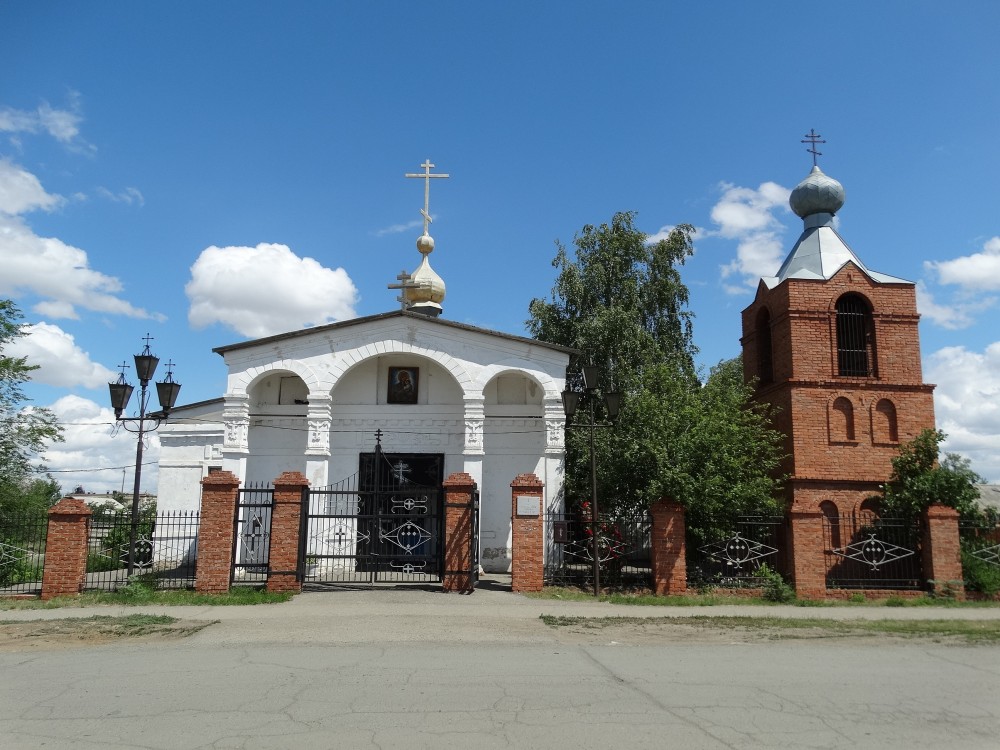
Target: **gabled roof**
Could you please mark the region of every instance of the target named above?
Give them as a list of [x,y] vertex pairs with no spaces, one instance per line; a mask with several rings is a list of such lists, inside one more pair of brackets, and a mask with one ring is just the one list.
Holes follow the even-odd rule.
[[426,325],[435,326],[442,326],[541,347],[571,355],[580,353],[576,349],[525,337],[499,332],[404,310],[395,311],[357,318],[330,324],[308,328],[214,348],[213,352],[223,355],[229,352],[317,334],[343,330],[368,323],[399,318],[414,320]]

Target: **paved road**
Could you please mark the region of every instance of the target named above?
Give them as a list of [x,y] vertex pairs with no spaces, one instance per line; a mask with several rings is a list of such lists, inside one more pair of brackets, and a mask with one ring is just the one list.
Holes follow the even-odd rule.
[[[170,614],[190,619],[218,619],[222,622],[181,641],[0,653],[0,746],[7,748],[303,748],[943,748],[995,748],[1000,746],[1000,649],[868,638],[762,641],[724,630],[641,628],[550,628],[538,620],[538,614],[649,616],[760,613],[760,608],[626,608],[606,604],[540,601],[484,589],[469,597],[417,591],[345,592],[303,595],[284,605],[220,608],[172,608]],[[845,617],[999,617],[997,610],[857,609],[809,609],[767,608],[768,615]],[[0,611],[0,619],[83,616],[91,610]]]

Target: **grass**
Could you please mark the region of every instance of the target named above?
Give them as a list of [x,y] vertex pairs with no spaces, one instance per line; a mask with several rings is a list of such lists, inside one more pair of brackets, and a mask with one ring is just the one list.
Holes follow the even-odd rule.
[[654,625],[719,630],[731,630],[739,628],[771,637],[814,637],[818,634],[828,637],[849,637],[883,635],[909,638],[956,639],[975,644],[994,644],[1000,642],[1000,622],[993,620],[832,620],[816,618],[791,619],[765,616],[720,617],[702,616],[649,618],[627,617],[595,618],[541,615],[540,619],[551,628],[571,627],[591,630],[632,625]]
[[[708,592],[682,595],[659,596],[646,592],[605,592],[596,600],[620,605],[698,607],[729,605],[747,605],[771,607],[781,603],[758,597],[746,597]],[[858,595],[848,600],[794,600],[786,603],[800,607],[916,607],[993,608],[1000,607],[1000,602],[988,601],[961,601],[946,597],[925,595],[917,597],[890,596],[883,599],[868,599]],[[592,593],[581,589],[564,587],[547,587],[541,592],[524,594],[530,598],[588,602],[596,601]]]
[[131,583],[115,592],[87,592],[75,597],[59,597],[46,601],[30,599],[26,600],[0,599],[0,609],[45,609],[107,605],[139,606],[144,605],[194,606],[238,606],[281,603],[291,600],[293,593],[271,593],[258,588],[236,587],[224,594],[211,594],[182,589],[166,590],[156,590],[142,583]]

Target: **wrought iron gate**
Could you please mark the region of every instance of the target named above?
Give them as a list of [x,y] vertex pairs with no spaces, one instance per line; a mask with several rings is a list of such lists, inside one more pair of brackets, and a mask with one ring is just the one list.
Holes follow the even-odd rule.
[[271,521],[274,496],[273,488],[250,487],[239,490],[236,509],[234,516],[234,539],[232,559],[231,582],[261,583],[267,580],[269,561]]
[[[378,445],[374,454],[363,454],[359,473],[331,487],[306,491],[303,498],[299,577],[305,585],[358,584],[373,585],[377,582],[423,583],[440,581],[443,567],[442,486],[419,484],[409,479],[410,467],[403,454],[384,454]],[[435,464],[430,467],[439,476],[443,457],[425,456]]]

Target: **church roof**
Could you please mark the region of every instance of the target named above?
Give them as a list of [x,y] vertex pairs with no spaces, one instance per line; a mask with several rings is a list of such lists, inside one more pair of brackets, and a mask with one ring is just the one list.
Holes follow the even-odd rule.
[[442,326],[481,334],[520,343],[538,346],[572,355],[580,353],[575,349],[569,347],[456,322],[406,310],[398,310],[390,312],[361,317],[335,323],[303,329],[214,348],[213,352],[223,355],[232,351],[323,333],[341,330],[368,323],[399,318],[408,319],[432,326]]
[[841,184],[823,173],[815,164],[809,175],[791,192],[790,203],[793,211],[803,219],[804,229],[792,250],[782,264],[776,276],[762,278],[763,283],[769,288],[773,288],[788,279],[829,280],[848,262],[853,262],[859,270],[877,283],[893,283],[912,284],[912,282],[868,269],[833,227],[834,214],[844,205],[845,193]]

